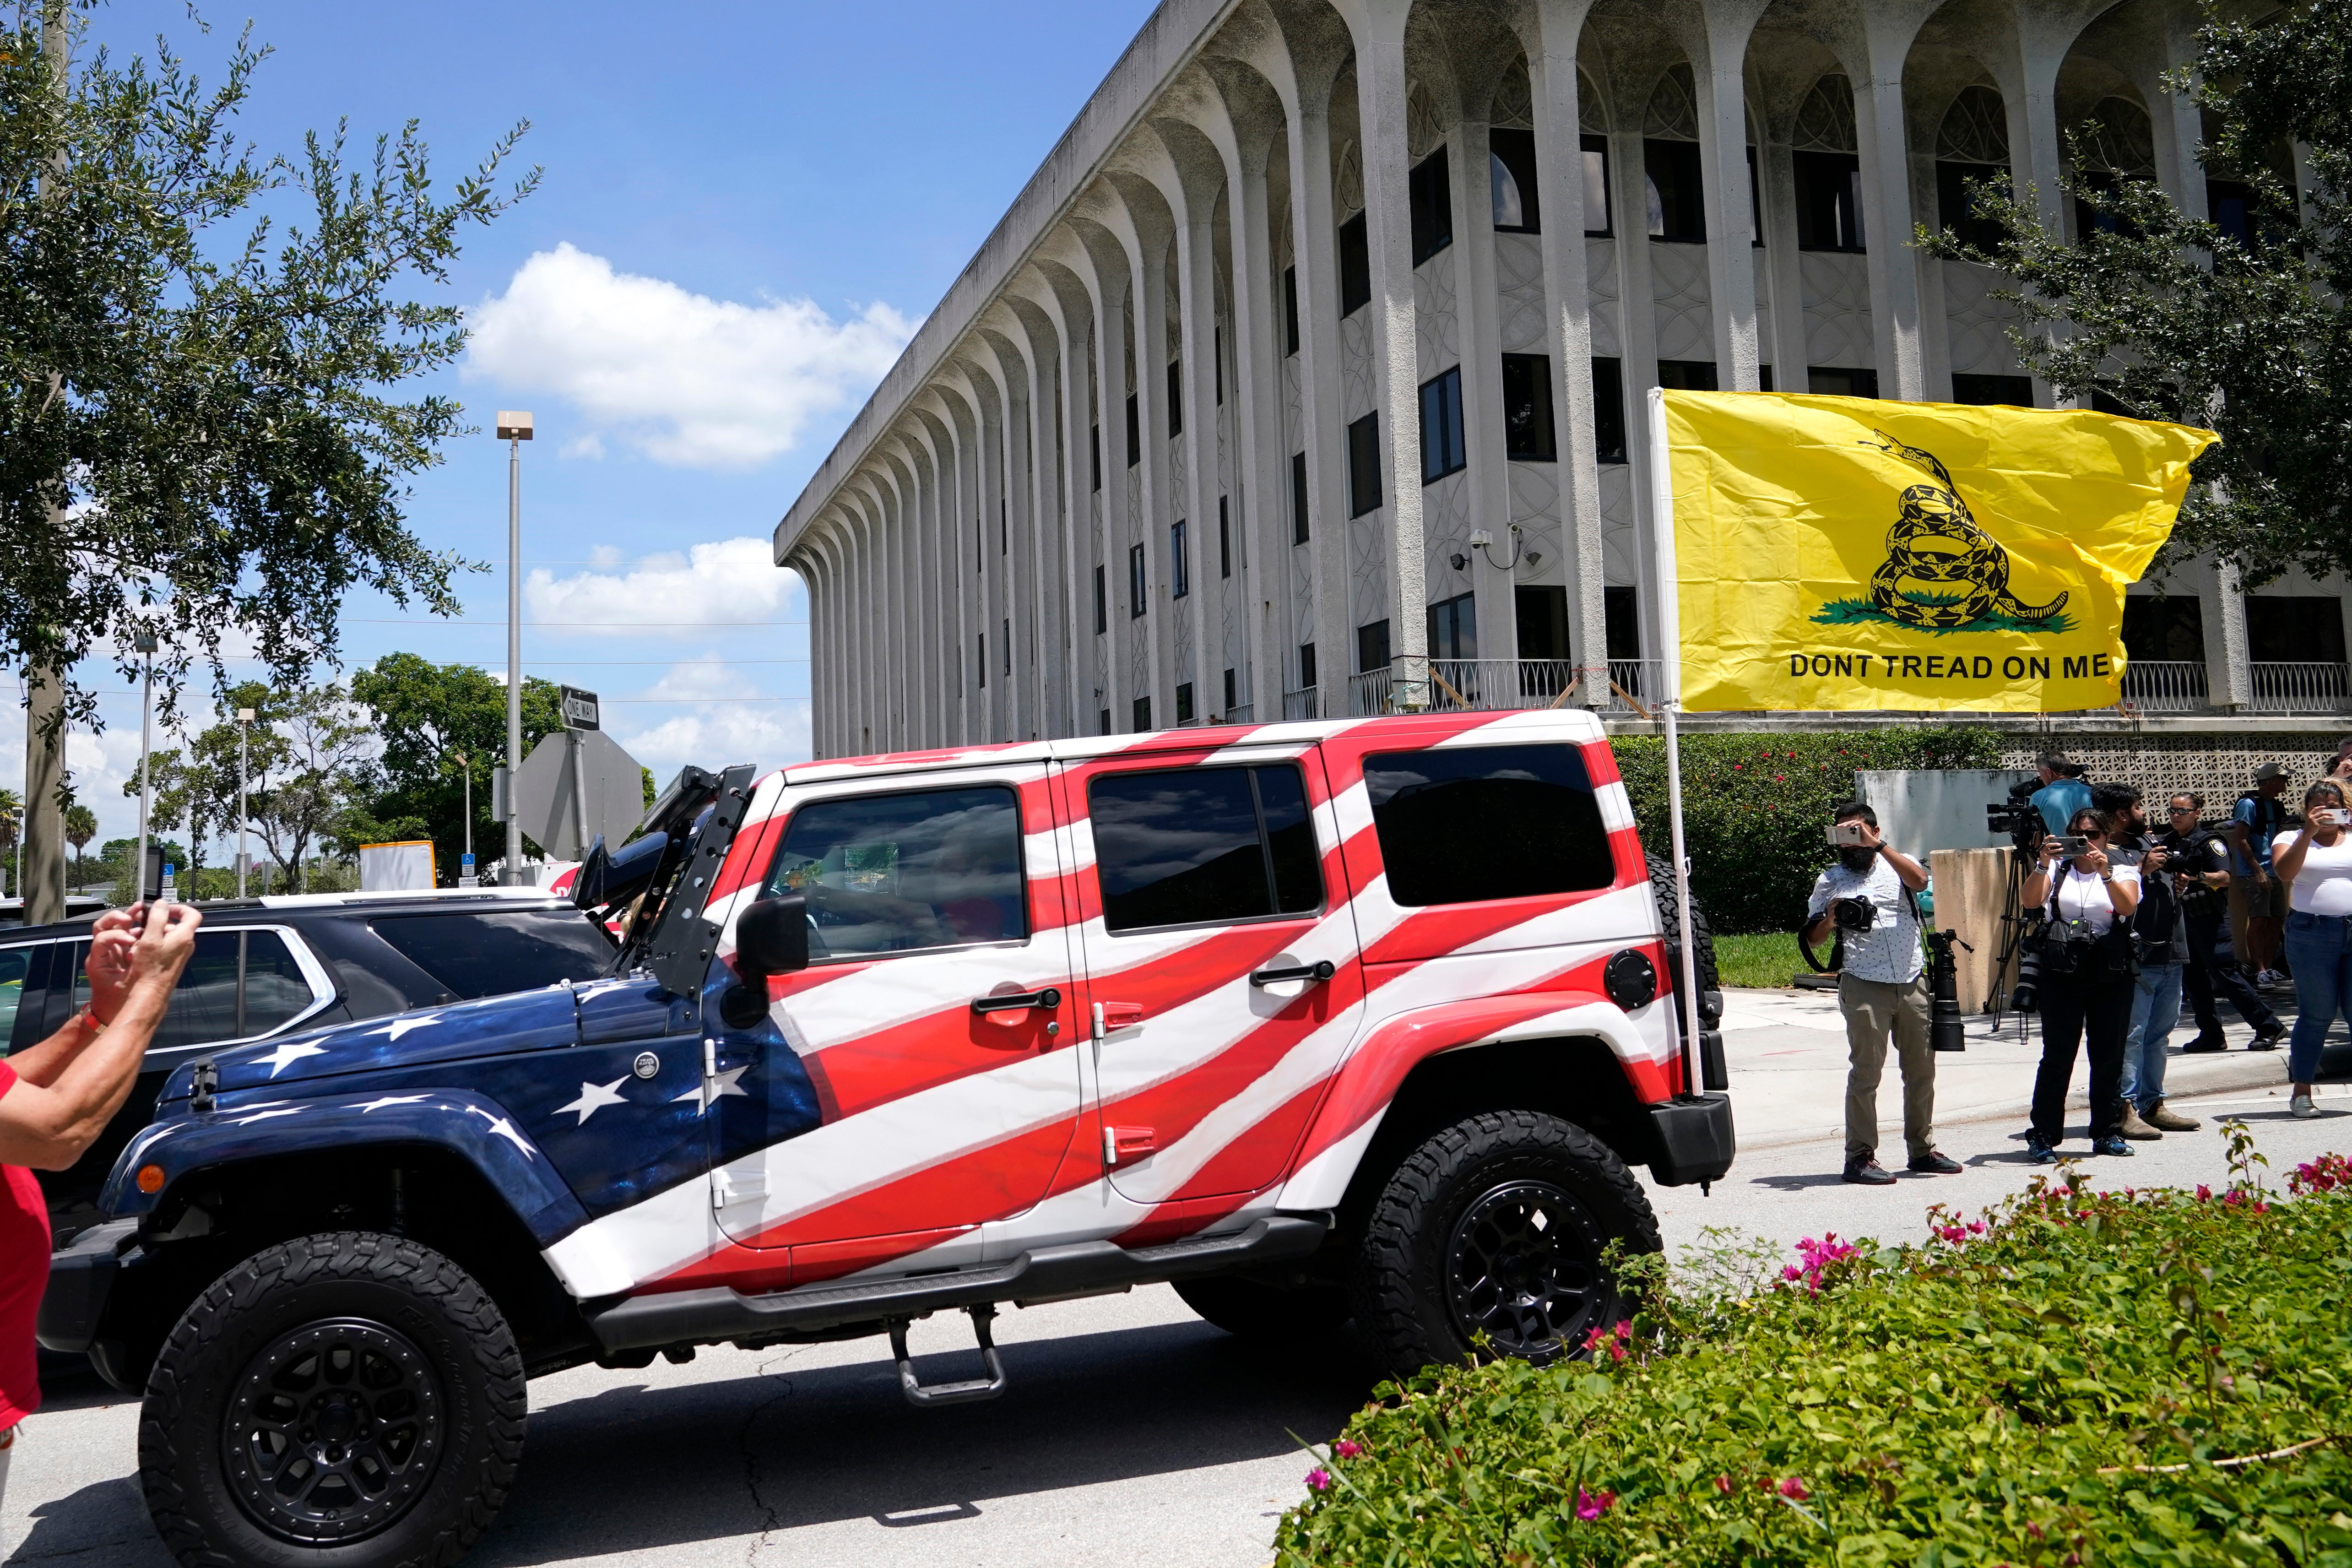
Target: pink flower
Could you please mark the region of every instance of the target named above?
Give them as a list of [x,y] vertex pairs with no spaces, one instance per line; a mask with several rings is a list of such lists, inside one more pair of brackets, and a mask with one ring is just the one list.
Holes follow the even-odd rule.
[[1734,1490],[1734,1484],[1727,1475],[1719,1475],[1714,1479],[1714,1484],[1719,1494],[1729,1496]]
[[1609,1511],[1615,1500],[1614,1493],[1605,1490],[1591,1494],[1580,1488],[1578,1493],[1576,1515],[1579,1520],[1586,1521],[1597,1521]]
[[2211,1198],[2211,1191],[2209,1185],[2200,1184],[2196,1190],[2195,1197],[2198,1202],[2209,1202]]
[[1327,1469],[1318,1467],[1309,1471],[1305,1479],[1306,1483],[1311,1490],[1319,1492],[1328,1489],[1333,1484],[1333,1478]]
[[1363,1447],[1350,1439],[1341,1438],[1334,1446],[1334,1452],[1339,1458],[1351,1459],[1361,1456],[1365,1451]]
[[1988,1228],[1983,1221],[1974,1221],[1969,1223],[1967,1228],[1970,1235],[1981,1235],[1986,1234]]
[[1801,1479],[1793,1476],[1781,1480],[1777,1489],[1780,1495],[1795,1501],[1801,1501],[1810,1498],[1810,1492]]

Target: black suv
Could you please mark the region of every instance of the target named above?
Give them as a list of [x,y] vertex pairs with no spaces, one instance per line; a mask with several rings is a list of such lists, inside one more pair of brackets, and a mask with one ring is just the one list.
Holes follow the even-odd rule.
[[[201,902],[205,923],[131,1097],[93,1146],[68,1171],[39,1173],[58,1247],[97,1219],[96,1198],[121,1150],[152,1117],[159,1089],[171,1069],[202,1050],[458,1001],[596,977],[609,966],[615,946],[605,931],[564,898],[534,889],[482,889],[430,892],[287,896]],[[84,968],[91,921],[86,917],[42,926],[0,929],[0,1047],[12,1053],[53,1033],[89,998]]]

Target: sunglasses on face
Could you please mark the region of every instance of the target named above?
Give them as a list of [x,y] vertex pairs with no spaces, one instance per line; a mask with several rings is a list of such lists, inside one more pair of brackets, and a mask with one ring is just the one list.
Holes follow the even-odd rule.
[[2198,815],[2197,808],[2189,807],[2174,807],[2169,809],[2169,815],[2176,816],[2193,816]]
[[2103,840],[2107,837],[2106,830],[2087,826],[2079,830],[2077,836],[2091,840]]

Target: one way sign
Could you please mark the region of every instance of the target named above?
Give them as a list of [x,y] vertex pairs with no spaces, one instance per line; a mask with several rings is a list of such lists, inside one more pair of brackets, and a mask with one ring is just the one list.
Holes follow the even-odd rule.
[[560,714],[566,729],[597,731],[601,728],[599,700],[596,693],[562,685],[560,689]]

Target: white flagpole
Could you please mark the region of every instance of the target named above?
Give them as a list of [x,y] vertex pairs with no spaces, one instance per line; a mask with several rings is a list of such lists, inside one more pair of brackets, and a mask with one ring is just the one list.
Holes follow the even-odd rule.
[[1678,988],[1683,1031],[1682,1060],[1685,1095],[1700,1093],[1698,989],[1702,980],[1697,971],[1679,764],[1677,722],[1682,680],[1677,568],[1671,472],[1663,389],[1652,387],[1647,396],[1656,586],[1664,679],[1658,708],[1663,717],[1668,773],[1671,854],[1677,899],[1682,984]]

